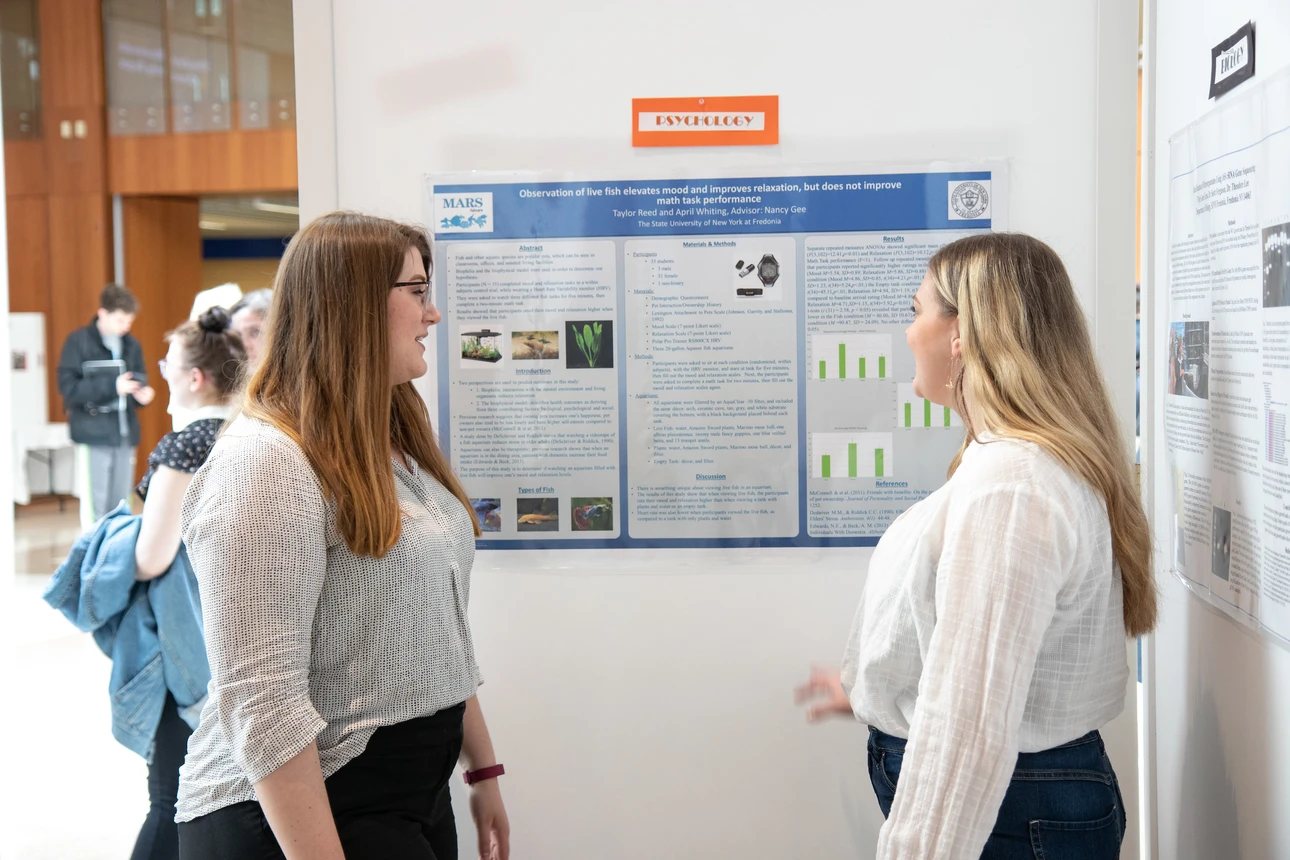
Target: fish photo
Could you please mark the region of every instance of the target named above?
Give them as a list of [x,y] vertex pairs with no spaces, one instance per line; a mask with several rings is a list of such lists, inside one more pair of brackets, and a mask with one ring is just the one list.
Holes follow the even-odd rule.
[[471,499],[472,509],[482,532],[501,532],[501,500],[494,498]]
[[518,499],[516,503],[516,513],[517,531],[521,532],[540,531],[559,531],[559,499],[548,497]]
[[547,331],[512,331],[511,336],[512,359],[517,360],[554,360],[560,358],[560,349],[559,344],[560,332],[556,330]]
[[573,497],[571,501],[571,517],[573,531],[612,531],[614,526],[613,499],[609,497]]

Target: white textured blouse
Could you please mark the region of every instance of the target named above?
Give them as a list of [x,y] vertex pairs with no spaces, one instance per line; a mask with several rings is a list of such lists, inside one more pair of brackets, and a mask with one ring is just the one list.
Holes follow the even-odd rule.
[[1090,486],[1033,443],[985,437],[969,446],[956,473],[943,487],[908,510],[892,524],[876,547],[844,660],[842,681],[857,719],[908,741],[890,817],[880,832],[877,856],[882,860],[978,858],[995,823],[1019,753],[1046,750],[1100,728],[1123,710],[1128,672],[1120,571],[1113,561],[1110,526],[1104,502]]
[[253,786],[316,740],[324,779],[361,753],[377,728],[428,715],[467,700],[481,683],[466,616],[475,543],[471,515],[457,498],[413,462],[410,471],[395,463],[395,483],[402,514],[402,534],[383,559],[355,556],[336,528],[335,513],[302,449],[284,433],[265,423],[240,416],[226,429],[185,494],[182,512],[183,537],[199,584],[211,678],[208,699],[181,770],[176,821],[184,822],[232,804],[255,799]]

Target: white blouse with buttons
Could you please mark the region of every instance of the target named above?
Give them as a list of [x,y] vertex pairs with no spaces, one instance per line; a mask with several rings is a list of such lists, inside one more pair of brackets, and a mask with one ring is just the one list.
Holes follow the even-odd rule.
[[460,501],[414,463],[394,466],[396,490],[403,514],[401,538],[382,559],[353,555],[336,528],[335,513],[302,449],[282,432],[265,423],[241,416],[224,432],[185,495],[182,514],[184,540],[198,580],[212,677],[208,699],[181,770],[177,820],[182,822],[255,797],[252,786],[316,740],[324,778],[330,776],[363,751],[375,729],[433,713],[469,699],[481,681],[466,617],[475,544],[472,517]]
[[843,664],[843,684],[858,720],[908,741],[893,807],[879,837],[878,858],[977,858],[992,830],[1019,753],[1050,749],[1103,726],[1123,710],[1128,675],[1120,570],[1113,562],[1110,525],[1102,497],[1037,445],[1015,440],[986,437],[970,445],[956,474],[941,488],[893,522],[875,549]]

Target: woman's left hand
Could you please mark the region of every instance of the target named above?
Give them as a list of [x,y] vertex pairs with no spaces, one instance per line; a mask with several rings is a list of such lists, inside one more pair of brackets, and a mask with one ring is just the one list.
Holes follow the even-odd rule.
[[479,856],[480,860],[509,860],[509,823],[497,779],[493,778],[477,783],[470,790],[470,808],[477,832]]

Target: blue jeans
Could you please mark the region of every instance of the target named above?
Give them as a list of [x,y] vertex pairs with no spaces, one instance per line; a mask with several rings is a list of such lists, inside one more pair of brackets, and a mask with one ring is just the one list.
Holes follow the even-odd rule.
[[[981,856],[983,860],[1110,860],[1119,857],[1126,821],[1122,796],[1099,732],[1094,731],[1070,742],[1042,752],[1020,754],[996,821]],[[870,727],[868,766],[871,779],[884,818],[889,815],[899,779],[906,741]]]

